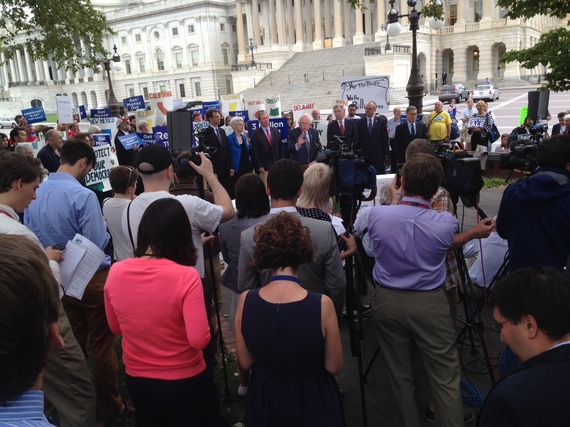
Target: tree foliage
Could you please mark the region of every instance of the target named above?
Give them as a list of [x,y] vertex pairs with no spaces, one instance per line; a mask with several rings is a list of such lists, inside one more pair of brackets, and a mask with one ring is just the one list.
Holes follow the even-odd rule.
[[93,68],[100,62],[97,55],[108,55],[102,43],[104,34],[113,32],[107,25],[105,16],[94,8],[89,0],[0,0],[0,52],[4,52],[8,60],[13,58],[14,52],[25,43],[26,47],[32,58],[46,60],[51,57],[56,63],[58,67],[74,72],[81,68]]
[[[545,76],[548,82],[544,87],[556,92],[570,90],[570,53],[570,32],[567,28],[558,28],[546,33],[542,34],[538,42],[531,48],[515,51],[509,51],[500,59],[504,62],[518,61],[525,69],[532,69],[541,64],[547,68]],[[570,2],[566,1],[546,0],[498,0],[498,5],[509,9],[507,16],[512,19],[521,18],[529,18],[539,15],[548,15],[562,19],[570,14]]]

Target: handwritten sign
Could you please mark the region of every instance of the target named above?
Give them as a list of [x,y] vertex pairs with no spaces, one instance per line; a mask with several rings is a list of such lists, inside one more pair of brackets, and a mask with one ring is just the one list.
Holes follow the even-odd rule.
[[365,113],[365,105],[370,101],[374,101],[377,106],[376,112],[388,112],[389,91],[390,83],[389,76],[374,76],[354,77],[344,76],[340,78],[340,99],[349,103],[356,103],[357,107],[357,113]]
[[268,110],[270,119],[271,118],[280,118],[281,116],[281,104],[280,97],[278,96],[274,98],[267,98],[265,101],[267,110]]
[[64,124],[69,124],[73,123],[73,110],[70,96],[56,96],[56,102],[58,118],[59,123]]
[[245,106],[242,94],[228,94],[226,95],[221,95],[220,103],[222,111],[226,114],[232,115],[230,113],[241,110],[244,110]]

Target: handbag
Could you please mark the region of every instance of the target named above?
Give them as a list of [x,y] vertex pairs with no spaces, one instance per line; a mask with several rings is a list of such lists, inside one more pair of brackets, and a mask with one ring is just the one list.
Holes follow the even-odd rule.
[[493,121],[490,129],[488,132],[488,137],[489,143],[492,143],[499,139],[500,135],[499,131],[494,121]]

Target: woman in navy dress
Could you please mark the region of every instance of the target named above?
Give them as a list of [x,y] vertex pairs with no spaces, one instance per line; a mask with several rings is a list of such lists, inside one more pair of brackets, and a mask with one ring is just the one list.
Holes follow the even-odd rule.
[[337,319],[332,301],[328,296],[306,291],[297,278],[298,266],[312,260],[314,249],[308,231],[303,227],[298,217],[283,212],[256,227],[255,236],[254,261],[258,269],[272,269],[273,276],[272,281],[261,289],[244,292],[239,299],[235,322],[238,360],[241,368],[247,370],[252,369],[246,404],[245,423],[248,427],[263,426],[277,427],[282,426],[310,427],[323,426],[345,426],[344,414],[339,390],[333,375],[340,373],[343,363],[342,351]]

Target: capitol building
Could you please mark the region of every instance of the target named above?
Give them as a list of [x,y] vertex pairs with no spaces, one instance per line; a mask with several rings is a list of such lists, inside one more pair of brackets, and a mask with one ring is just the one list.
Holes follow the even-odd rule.
[[[406,18],[400,20],[404,29],[398,37],[387,40],[386,15],[391,6],[386,0],[364,1],[361,8],[354,9],[344,0],[92,0],[94,7],[104,13],[114,34],[107,35],[104,44],[110,53],[116,45],[123,69],[112,73],[113,86],[118,99],[139,95],[149,98],[148,94],[168,90],[181,99],[211,101],[219,99],[221,95],[243,92],[273,74],[273,81],[279,80],[279,69],[301,52],[329,51],[332,55],[340,47],[363,45],[362,56],[376,52],[381,55],[368,57],[362,73],[368,75],[389,74],[393,89],[404,88],[409,75],[412,41]],[[441,84],[441,75],[445,70],[448,82],[477,82],[489,78],[495,81],[520,80],[538,82],[544,72],[542,66],[532,70],[521,69],[516,63],[502,64],[499,59],[506,51],[533,47],[542,33],[567,24],[556,18],[540,16],[529,19],[507,19],[505,10],[496,5],[496,0],[444,0],[445,21],[442,29],[432,30],[422,17],[417,39],[420,70],[427,88],[434,88]],[[22,39],[13,59],[0,68],[0,113],[14,115],[19,109],[42,105],[47,112],[55,112],[55,96],[61,94],[70,96],[75,107],[100,108],[107,104],[108,84],[105,76],[97,70],[81,69],[76,74],[57,67],[54,61],[33,60],[26,48],[26,40]],[[319,64],[311,63],[311,55],[306,55],[307,67],[334,68],[324,60]],[[409,12],[406,1],[397,0],[394,5],[401,15]],[[387,56],[387,43],[396,48]],[[252,46],[256,65],[252,67]],[[421,10],[421,0],[416,7]]]

